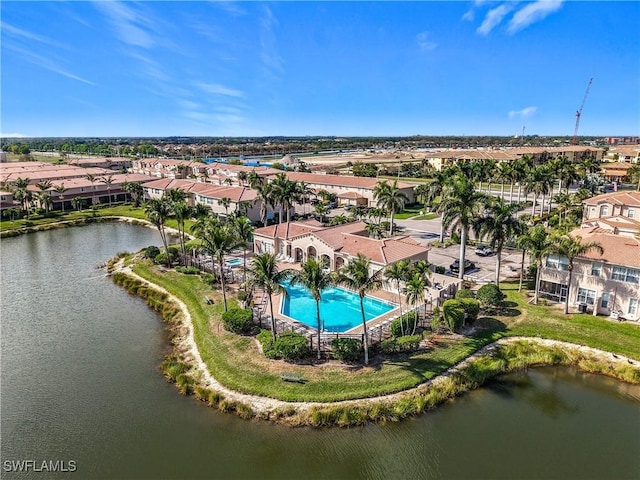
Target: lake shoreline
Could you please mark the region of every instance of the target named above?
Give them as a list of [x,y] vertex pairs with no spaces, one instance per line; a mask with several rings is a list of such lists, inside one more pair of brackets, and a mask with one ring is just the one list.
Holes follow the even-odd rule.
[[[291,426],[352,426],[375,422],[395,421],[425,412],[448,400],[480,386],[499,374],[535,366],[556,365],[573,365],[584,371],[607,375],[624,382],[626,375],[639,380],[630,383],[640,383],[640,362],[623,356],[590,347],[554,340],[532,337],[505,337],[485,346],[439,375],[411,389],[376,397],[330,402],[292,402],[237,392],[226,387],[214,378],[201,356],[194,334],[194,328],[187,305],[180,299],[160,286],[134,273],[132,269],[119,262],[112,270],[164,294],[178,307],[180,312],[178,326],[171,326],[178,332],[174,337],[172,354],[190,367],[190,377],[194,380],[193,394],[202,402],[226,412],[234,412],[242,418],[268,420]],[[521,348],[514,358],[496,360],[504,349]]]

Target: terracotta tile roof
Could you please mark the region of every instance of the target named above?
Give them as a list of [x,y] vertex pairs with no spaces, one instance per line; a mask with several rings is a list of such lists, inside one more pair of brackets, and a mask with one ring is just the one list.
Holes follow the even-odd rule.
[[283,171],[269,167],[263,166],[257,166],[237,165],[221,163],[214,162],[210,164],[206,164],[207,168],[213,170],[224,172],[224,171],[233,172],[241,172],[243,171],[247,173],[254,171],[259,175],[274,175]]
[[264,236],[272,238],[281,238],[288,239],[306,234],[307,233],[317,231],[321,229],[321,226],[316,226],[306,222],[286,222],[284,223],[271,225],[259,228],[254,231],[254,235]]
[[584,205],[596,205],[604,203],[608,203],[616,205],[635,206],[640,206],[640,192],[636,191],[617,191],[619,192],[606,193],[592,197],[583,201]]
[[[295,181],[302,181],[309,184],[315,184],[337,186],[342,186],[354,188],[358,188],[373,189],[380,180],[381,179],[370,177],[359,177],[343,175],[316,174],[312,173],[293,172],[285,172],[289,179]],[[398,182],[398,188],[412,188],[414,185],[404,182]]]
[[205,197],[216,199],[229,198],[232,202],[249,201],[253,201],[257,196],[257,192],[247,187],[214,185],[212,184],[181,179],[162,178],[160,179],[151,181],[143,184],[143,188],[150,188],[159,189],[165,191],[169,189],[180,189],[190,193],[199,195]]
[[592,250],[580,258],[593,260],[598,260],[617,265],[636,268],[640,268],[640,239],[633,237],[620,235],[616,235],[598,228],[589,228],[577,229],[570,233],[573,236],[580,236],[583,242],[596,242],[600,243],[604,251],[601,256],[598,251]]
[[354,199],[363,198],[367,198],[355,192],[344,192],[346,193],[341,193],[337,194],[337,197],[340,198]]

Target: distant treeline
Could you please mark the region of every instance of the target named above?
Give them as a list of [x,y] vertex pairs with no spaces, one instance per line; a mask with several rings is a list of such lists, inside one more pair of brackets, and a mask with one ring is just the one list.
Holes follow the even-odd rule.
[[[187,137],[129,138],[5,138],[0,140],[2,151],[20,154],[27,154],[32,151],[59,152],[63,154],[82,154],[108,156],[159,156],[220,157],[270,155],[285,155],[291,153],[308,153],[337,152],[357,150],[377,150],[423,148],[467,148],[513,146],[553,146],[570,144],[571,138],[564,136],[552,137],[528,136],[521,138],[498,136],[423,136],[417,135],[406,137],[289,137],[285,136],[267,137]],[[580,137],[579,144],[603,144],[603,139],[597,137]]]

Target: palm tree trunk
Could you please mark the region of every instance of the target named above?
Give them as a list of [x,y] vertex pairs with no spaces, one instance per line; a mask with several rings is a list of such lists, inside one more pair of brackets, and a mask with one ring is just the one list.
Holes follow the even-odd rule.
[[565,315],[569,313],[569,306],[570,290],[573,270],[571,264],[569,267],[569,275],[567,287],[567,293],[564,306],[564,313]]
[[460,258],[458,278],[463,280],[464,274],[464,263],[466,250],[467,232],[467,226],[463,226],[461,230]]
[[505,200],[504,199],[504,195],[505,185],[504,180],[501,184],[501,199]]
[[390,220],[390,225],[389,236],[392,236],[393,234],[393,229],[394,213],[395,213],[393,208],[391,209]]
[[520,203],[521,199],[521,193],[522,187],[521,182],[519,182],[518,189],[518,203]]
[[518,292],[521,292],[523,284],[524,273],[524,269],[525,255],[526,251],[524,248],[522,252],[521,264],[521,268],[520,275]]
[[317,322],[318,338],[317,355],[317,359],[320,360],[321,358],[321,332],[322,328],[321,321],[319,304],[319,300],[316,300],[316,306]]
[[514,184],[513,181],[510,185],[510,194],[509,203],[513,203],[513,194]]
[[224,271],[224,259],[222,255],[218,256],[218,260],[220,271],[221,286],[223,297],[223,303],[225,312],[229,309],[227,308],[226,289]]
[[368,334],[367,330],[365,314],[363,302],[363,296],[360,296],[360,302],[362,317],[363,327],[364,335],[363,333],[364,361],[365,365],[369,365],[368,348]]
[[441,217],[440,238],[440,243],[443,243],[444,241],[444,236],[445,230],[443,220],[443,214]]
[[398,298],[399,307],[400,311],[400,324],[403,337],[405,334],[404,330],[404,326],[402,318],[402,306],[401,299],[400,286],[400,281],[398,278],[397,282]]
[[536,278],[535,283],[536,281],[534,292],[534,304],[536,305],[538,304],[539,292],[539,285],[540,271],[542,267],[542,264],[540,260],[536,265],[537,266],[536,271]]
[[276,339],[276,325],[275,318],[273,312],[273,307],[272,294],[269,290],[268,292],[270,309],[271,317],[271,324],[273,340],[275,341]]
[[502,251],[502,247],[501,247],[497,249],[496,256],[496,266],[495,281],[495,285],[499,287],[500,280],[501,260]]

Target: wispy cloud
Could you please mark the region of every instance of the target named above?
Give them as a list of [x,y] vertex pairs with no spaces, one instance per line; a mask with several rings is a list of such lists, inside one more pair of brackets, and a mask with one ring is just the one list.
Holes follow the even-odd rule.
[[437,43],[433,42],[430,38],[430,32],[424,31],[416,35],[416,41],[420,51],[427,51],[435,49],[437,47]]
[[43,36],[11,25],[5,22],[0,22],[0,28],[2,32],[10,37],[24,41],[34,41],[54,47],[63,48],[69,48],[66,45]]
[[0,133],[0,137],[3,138],[26,138],[29,136],[28,135],[20,133]]
[[510,119],[517,118],[526,118],[530,117],[536,113],[538,107],[532,106],[528,107],[527,107],[520,110],[513,110],[508,112],[508,116]]
[[210,94],[217,95],[235,97],[245,97],[244,92],[222,85],[199,82],[194,84],[196,86],[205,92]]
[[246,14],[247,12],[242,8],[240,6],[237,2],[220,1],[216,1],[212,3],[225,12],[231,15],[236,16],[241,16]]
[[8,50],[15,52],[24,60],[65,77],[91,85],[96,86],[96,83],[73,73],[65,68],[60,61],[56,60],[53,56],[44,56],[36,53],[26,48],[10,43],[4,42],[4,47]]
[[264,5],[263,8],[263,14],[260,20],[260,57],[265,68],[268,74],[272,76],[279,77],[283,72],[283,61],[278,53],[277,46],[277,39],[274,30],[278,25],[278,21],[269,6]]
[[155,47],[158,43],[159,31],[160,25],[148,9],[141,9],[139,4],[127,3],[116,1],[95,1],[94,5],[102,14],[106,16],[114,29],[116,36],[123,42],[129,45],[147,49]]
[[514,14],[507,26],[507,31],[513,34],[527,27],[532,24],[545,18],[549,15],[559,10],[562,6],[564,0],[540,0],[528,4]]
[[490,10],[486,15],[481,25],[478,27],[477,32],[482,35],[486,35],[503,20],[504,17],[512,10],[512,6],[509,4],[503,4],[499,6]]

